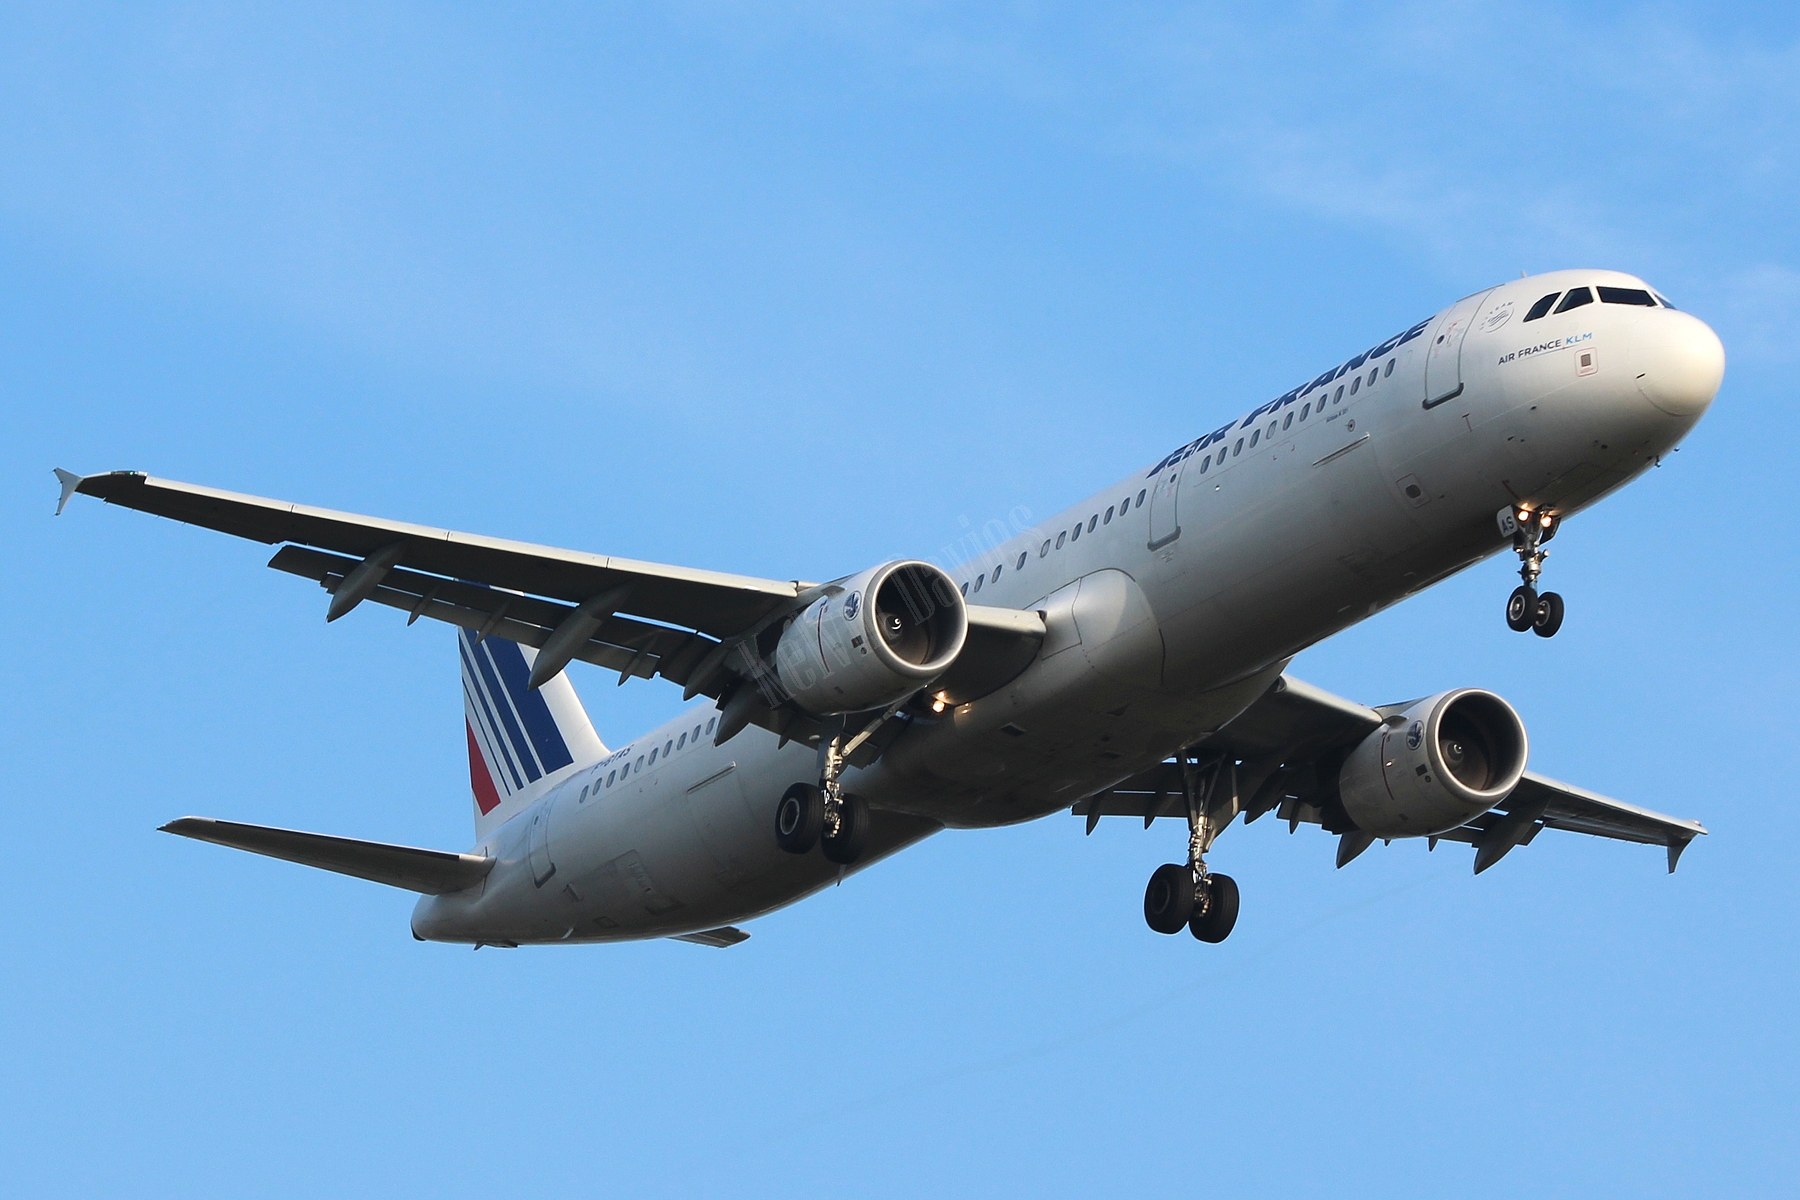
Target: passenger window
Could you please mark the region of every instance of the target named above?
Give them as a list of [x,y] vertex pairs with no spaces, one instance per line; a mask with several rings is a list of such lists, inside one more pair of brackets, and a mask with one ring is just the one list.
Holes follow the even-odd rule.
[[1056,548],[1059,550],[1064,547],[1068,536],[1066,531],[1059,534],[1056,540]]
[[1087,526],[1087,532],[1093,532],[1098,524],[1099,519],[1097,514],[1090,516]]
[[1282,424],[1283,430],[1290,429],[1294,421],[1294,414],[1290,411],[1286,416]]
[[1203,457],[1200,472],[1202,475],[1206,473],[1209,468],[1211,461],[1210,455]]
[[1558,314],[1592,303],[1593,297],[1590,289],[1584,287],[1571,290],[1555,311]]
[[1655,302],[1648,291],[1640,289],[1620,288],[1599,285],[1598,290],[1601,302],[1606,303],[1655,307]]
[[1396,360],[1391,358],[1388,361],[1383,371],[1383,378],[1391,376],[1394,370]]
[[650,765],[653,765],[657,758],[658,752],[654,747],[650,753],[648,761]]
[[589,794],[590,787],[585,784],[578,798],[578,803],[585,802]]
[[1260,438],[1262,430],[1253,431],[1249,444],[1252,449],[1256,446]]
[[1021,552],[1015,565],[1015,570],[1020,570],[1026,563],[1028,556],[1028,552]]
[[990,582],[996,582],[1001,575],[1003,570],[1003,565],[997,565],[994,569],[990,578]]
[[973,584],[972,594],[978,594],[982,588],[985,581],[985,575],[975,577]]
[[640,754],[634,764],[633,769],[641,770],[644,764],[644,757]]
[[1544,296],[1534,303],[1524,318],[1525,322],[1535,321],[1547,315],[1561,292],[1555,292]]
[[1333,403],[1338,403],[1342,401],[1345,393],[1345,389],[1343,385],[1339,385],[1333,397]]
[[1070,541],[1078,540],[1083,530],[1083,526],[1079,522],[1073,529],[1071,534]]
[[1378,369],[1372,369],[1367,380],[1367,385],[1372,386],[1375,384],[1378,376]]
[[1233,449],[1232,453],[1234,457],[1241,453],[1244,446],[1244,439],[1240,437],[1237,441]]
[[966,581],[960,585],[961,594],[966,597],[969,593],[969,585]]
[[1119,505],[1119,512],[1121,516],[1129,510],[1132,502],[1131,497],[1127,496]]
[[1039,553],[1041,558],[1047,555],[1051,547],[1051,543],[1047,538],[1041,545]]
[[676,748],[679,749],[685,747],[688,736],[684,731],[680,736],[676,744]]
[[1312,405],[1308,403],[1301,410],[1300,418],[1303,422],[1309,413]]
[[1147,494],[1147,489],[1141,489],[1135,499],[1136,505],[1141,507]]
[[1115,512],[1114,507],[1111,506],[1105,511],[1103,519],[1103,524],[1110,524]]
[[610,788],[614,783],[618,773],[616,769],[609,773],[606,783],[606,786]]
[[692,732],[692,739],[697,742],[701,735],[701,726],[697,724]]
[[1350,393],[1352,396],[1356,394],[1360,387],[1361,383],[1361,378],[1359,374],[1352,382],[1350,389]]
[[706,731],[709,735],[713,732],[717,722],[717,717],[709,720],[706,726]]

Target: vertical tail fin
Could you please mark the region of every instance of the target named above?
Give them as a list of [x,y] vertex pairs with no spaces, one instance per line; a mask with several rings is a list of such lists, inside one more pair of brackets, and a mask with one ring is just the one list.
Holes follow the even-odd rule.
[[536,650],[496,637],[479,640],[466,628],[458,634],[475,826],[478,840],[571,773],[607,754],[565,673],[560,673],[535,691],[526,687]]

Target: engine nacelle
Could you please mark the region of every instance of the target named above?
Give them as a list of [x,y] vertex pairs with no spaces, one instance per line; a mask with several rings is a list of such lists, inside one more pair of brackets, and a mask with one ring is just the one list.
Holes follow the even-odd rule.
[[1493,693],[1477,689],[1457,689],[1419,701],[1363,739],[1344,762],[1339,775],[1340,796],[1347,813],[1361,830],[1379,837],[1422,836],[1454,829],[1505,799],[1517,785],[1526,767],[1528,747],[1524,724],[1509,704]]
[[844,581],[838,593],[821,598],[802,612],[782,634],[776,652],[776,671],[782,685],[800,707],[817,716],[852,713],[891,705],[947,671],[962,649],[968,632],[965,599],[945,572],[927,562],[899,561],[876,566]]

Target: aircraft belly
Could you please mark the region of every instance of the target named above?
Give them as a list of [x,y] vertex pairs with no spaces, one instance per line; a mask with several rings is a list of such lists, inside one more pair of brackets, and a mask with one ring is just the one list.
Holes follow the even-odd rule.
[[[528,820],[514,821],[495,838],[498,863],[482,896],[427,897],[414,924],[423,935],[439,940],[516,944],[631,940],[715,928],[770,912],[840,880],[840,869],[817,854],[795,856],[780,852],[773,838],[774,806],[788,784],[811,777],[817,766],[814,751],[794,743],[781,748],[775,735],[753,727],[722,748],[680,760],[679,768],[646,774],[641,785],[556,807],[548,850],[556,870],[539,886],[527,852]],[[887,810],[872,796],[875,807],[865,854],[853,873],[940,829],[938,821]],[[876,780],[854,773],[845,780],[852,789]]]

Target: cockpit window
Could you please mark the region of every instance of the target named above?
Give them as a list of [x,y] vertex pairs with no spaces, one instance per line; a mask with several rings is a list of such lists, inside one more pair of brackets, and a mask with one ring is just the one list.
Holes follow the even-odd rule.
[[1533,304],[1524,319],[1527,322],[1539,319],[1547,314],[1561,293],[1557,292],[1546,295]]
[[1555,311],[1559,314],[1593,302],[1593,296],[1589,288],[1584,287],[1571,290]]
[[1662,306],[1671,310],[1676,310],[1676,306],[1667,300],[1667,298],[1660,293],[1654,293],[1656,299],[1660,302]]
[[1655,307],[1655,302],[1648,290],[1640,289],[1611,287],[1602,285],[1597,287],[1602,303]]

